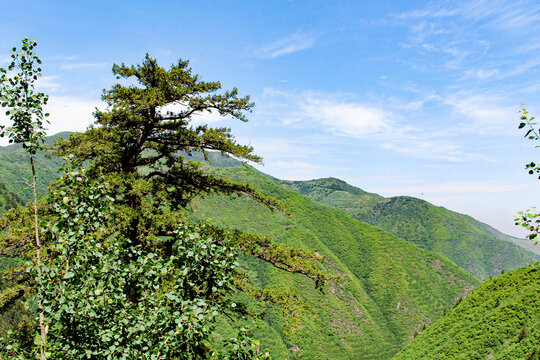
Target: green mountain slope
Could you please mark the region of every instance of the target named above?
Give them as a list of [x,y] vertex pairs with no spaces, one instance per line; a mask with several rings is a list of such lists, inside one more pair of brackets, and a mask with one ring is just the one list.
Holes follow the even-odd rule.
[[19,197],[19,196],[12,191],[8,190],[4,183],[0,183],[0,214],[4,213],[8,210],[14,208],[24,205],[24,203]]
[[[31,173],[28,153],[22,148],[22,144],[14,144],[0,148],[0,183],[4,183],[7,189],[18,194],[18,195],[25,203],[33,199],[33,195],[31,189]],[[42,194],[46,193],[48,185],[59,176],[58,171],[63,164],[63,160],[57,157],[48,158],[42,153],[38,153],[35,158],[35,163],[37,176],[38,192]],[[66,131],[46,138],[46,146],[52,145],[53,141],[59,137],[64,137],[70,135]]]
[[538,256],[514,244],[510,237],[470,217],[431,204],[423,200],[405,196],[386,198],[365,192],[337,179],[328,178],[308,181],[281,181],[284,185],[322,203],[340,208],[355,218],[381,228],[426,250],[445,256],[481,279],[498,274],[503,270],[510,270],[526,265],[529,260]]
[[249,266],[250,271],[261,284],[296,292],[315,312],[302,315],[303,325],[296,335],[283,330],[283,324],[275,309],[260,323],[255,335],[262,339],[263,347],[268,347],[275,359],[387,359],[410,340],[416,331],[442,316],[444,309],[454,304],[455,300],[478,284],[477,280],[450,261],[427,252],[382,230],[356,220],[340,210],[320,204],[284,187],[277,182],[249,167],[231,167],[216,170],[226,177],[252,183],[265,194],[282,200],[294,217],[270,211],[247,197],[214,196],[194,202],[191,207],[195,217],[210,218],[217,224],[267,234],[278,242],[313,250],[325,256],[327,269],[344,277],[342,282],[329,285],[327,292],[323,294],[314,289],[313,282],[300,275],[292,275],[276,269],[269,264],[252,260]]
[[[313,282],[299,275],[292,275],[276,269],[269,264],[254,260],[245,263],[250,272],[260,284],[294,291],[314,310],[301,315],[300,331],[291,333],[277,308],[270,306],[266,316],[259,322],[255,334],[277,359],[388,359],[407,343],[425,325],[441,317],[444,311],[458,298],[478,284],[475,278],[444,258],[427,252],[382,230],[353,219],[344,212],[313,201],[280,185],[277,181],[248,167],[236,166],[238,162],[210,153],[214,165],[226,167],[216,170],[228,177],[250,182],[267,194],[281,199],[293,212],[294,217],[273,213],[263,206],[245,197],[216,196],[198,200],[190,205],[195,217],[212,217],[217,224],[267,234],[277,241],[319,252],[327,258],[326,269],[343,276],[343,281],[329,285],[325,294],[314,289]],[[0,178],[13,179],[12,171],[24,167],[22,149],[12,146],[0,150]],[[40,187],[44,192],[49,181],[55,178],[61,163],[58,159],[41,158],[44,164],[38,168]],[[233,326],[223,319],[216,337],[234,335]],[[12,188],[23,186],[12,181]],[[376,200],[379,196],[366,194]],[[22,163],[13,165],[13,161]]]
[[394,358],[407,360],[420,359],[442,359],[446,360],[459,359],[540,359],[540,267],[526,267],[490,279],[481,285],[454,309],[441,319],[428,327]]
[[536,254],[536,255],[540,255],[540,246],[536,246],[533,241],[512,236],[502,233],[494,228],[471,217],[467,216],[469,219],[471,224],[477,228],[481,231],[489,235],[502,240],[511,242],[527,250]]

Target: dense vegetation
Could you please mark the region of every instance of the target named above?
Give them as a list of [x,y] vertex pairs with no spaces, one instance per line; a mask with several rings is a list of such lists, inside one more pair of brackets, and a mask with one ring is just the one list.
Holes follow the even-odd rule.
[[499,232],[494,229],[467,216],[438,207],[420,199],[404,196],[385,198],[375,194],[367,193],[340,180],[330,178],[307,181],[282,181],[283,184],[317,201],[340,208],[355,218],[381,228],[424,249],[447,257],[480,279],[486,279],[490,276],[526,265],[531,258],[539,257],[512,243],[512,238]]
[[[446,258],[421,249],[415,245],[466,260],[462,266],[484,278],[492,269],[505,268],[514,259],[506,248],[484,249],[486,262],[469,256],[482,241],[494,229],[442,212],[428,203],[405,197],[385,199],[332,179],[285,183],[322,202],[341,207],[364,221],[370,221],[408,239],[403,239],[353,218],[342,210],[320,204],[284,187],[280,182],[226,156],[245,161],[261,162],[251,147],[238,144],[228,128],[190,125],[192,115],[211,112],[245,121],[253,105],[247,97],[238,97],[237,88],[220,93],[221,83],[201,81],[182,59],[165,70],[148,54],[139,66],[113,65],[114,76],[128,80],[102,92],[108,109],[94,112],[95,122],[85,133],[75,133],[54,143],[55,153],[66,161],[62,176],[47,189],[59,166],[58,158],[42,158],[46,95],[34,90],[33,82],[41,76],[40,61],[33,51],[36,42],[24,38],[20,52],[14,47],[9,70],[0,69],[0,99],[12,124],[0,127],[0,135],[17,144],[0,153],[0,162],[4,162],[0,186],[0,210],[11,208],[0,221],[0,358],[24,360],[32,358],[79,359],[269,359],[270,353],[278,359],[388,359],[473,290],[479,280]],[[538,357],[538,268],[526,268],[488,284],[424,333],[398,356],[410,358],[471,354],[467,358],[505,356]],[[13,191],[26,188],[31,174],[32,194],[22,192],[26,207]],[[484,336],[500,318],[504,322],[495,338]],[[448,331],[451,326],[466,327],[474,333]],[[487,317],[475,322],[474,316],[494,308]],[[212,158],[224,166],[208,167],[206,161]],[[419,353],[414,345],[427,338]],[[30,168],[19,167],[29,158]],[[247,325],[262,342],[253,339]],[[515,340],[516,325],[522,326]]]
[[[211,345],[209,338],[217,316],[246,319],[251,313],[233,297],[242,295],[262,302],[279,303],[285,310],[294,311],[298,302],[289,293],[253,285],[250,276],[236,264],[238,255],[260,259],[285,272],[301,274],[316,281],[311,285],[319,289],[329,275],[317,267],[318,254],[274,243],[266,237],[241,231],[227,232],[218,227],[188,220],[184,208],[194,197],[210,194],[246,194],[273,210],[285,211],[276,200],[263,195],[248,184],[231,181],[203,170],[199,163],[185,159],[184,152],[216,150],[243,160],[260,161],[251,147],[238,144],[229,129],[190,125],[191,117],[204,112],[214,112],[243,121],[253,105],[247,97],[238,97],[236,88],[219,94],[221,83],[203,81],[191,72],[187,61],[181,60],[165,69],[147,54],[142,64],[129,67],[124,64],[112,66],[115,77],[128,79],[129,85],[116,84],[101,96],[108,106],[106,110],[94,112],[95,122],[86,132],[73,134],[55,144],[56,151],[67,163],[65,173],[39,203],[37,199],[34,154],[41,149],[43,115],[40,99],[46,104],[47,95],[34,93],[32,82],[40,76],[41,69],[33,67],[33,61],[41,62],[32,52],[36,43],[25,38],[20,52],[13,48],[13,59],[20,62],[21,73],[12,74],[2,69],[1,98],[11,117],[11,126],[1,128],[11,142],[20,143],[29,156],[32,172],[33,204],[8,213],[1,221],[0,250],[14,260],[12,268],[2,274],[1,311],[8,311],[16,302],[38,303],[39,329],[32,323],[29,328],[21,327],[0,337],[0,356],[12,359],[45,358],[80,359],[123,359],[134,358],[173,359],[218,358],[223,359],[268,358],[242,328],[223,341],[227,351]],[[168,105],[180,105],[181,109],[174,111]]]
[[446,360],[461,359],[519,359],[536,360],[540,359],[540,267],[526,267],[491,278],[477,288],[444,317],[427,328],[393,359],[413,360],[418,359],[442,359]]
[[[261,320],[255,334],[276,359],[387,359],[410,340],[417,331],[438,318],[460,298],[478,284],[477,280],[448,260],[425,251],[380,229],[355,220],[342,211],[320,204],[284,187],[276,181],[247,166],[228,167],[214,170],[221,176],[250,183],[265,194],[279,199],[292,212],[292,217],[271,211],[245,196],[230,197],[218,195],[203,199],[196,199],[190,206],[194,217],[211,218],[214,224],[267,234],[277,242],[312,250],[326,257],[325,269],[342,276],[342,280],[330,285],[324,294],[314,289],[304,277],[281,272],[260,261],[249,261],[243,263],[260,284],[273,288],[293,290],[312,309],[301,316],[300,326],[295,334],[287,330],[287,323],[280,319],[279,311],[272,308]],[[230,327],[222,325],[217,334],[226,333]],[[213,164],[222,164],[218,158]]]
[[[266,234],[279,243],[310,249],[327,257],[324,267],[333,273],[344,276],[343,280],[330,284],[325,293],[316,290],[310,280],[300,275],[287,274],[262,261],[244,258],[242,262],[247,272],[255,277],[257,285],[283,290],[289,290],[297,294],[311,309],[304,313],[291,314],[286,312],[284,318],[280,306],[267,305],[254,331],[254,337],[261,339],[263,348],[268,348],[274,358],[335,359],[382,359],[390,357],[411,339],[413,335],[427,324],[441,317],[445,310],[453,305],[454,301],[478,284],[477,280],[449,262],[419,249],[381,230],[352,219],[342,211],[318,204],[282,186],[274,180],[248,167],[238,166],[239,162],[208,153],[214,164],[225,167],[217,170],[220,176],[251,183],[265,194],[282,200],[293,216],[270,211],[267,207],[244,196],[230,196],[217,195],[204,199],[198,198],[189,205],[195,219],[211,217],[213,224]],[[215,339],[224,339],[236,336],[236,329],[247,324],[241,320],[233,322],[221,317]],[[262,312],[265,308],[252,301],[241,298],[249,303],[255,312]],[[203,160],[202,154],[193,154],[192,159]],[[297,332],[291,331],[291,324],[297,327]],[[17,149],[11,145],[7,149]]]
[[18,195],[14,192],[9,190],[4,183],[0,183],[0,213],[2,214],[6,212],[7,210],[17,208],[24,205],[24,203]]

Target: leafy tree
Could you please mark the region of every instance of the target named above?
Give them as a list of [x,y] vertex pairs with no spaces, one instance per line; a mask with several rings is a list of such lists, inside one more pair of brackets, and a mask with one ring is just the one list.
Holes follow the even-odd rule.
[[[227,194],[242,193],[250,195],[274,210],[285,211],[278,202],[259,193],[251,185],[229,181],[206,172],[202,164],[188,159],[185,155],[196,152],[219,151],[245,161],[260,161],[251,147],[239,145],[228,129],[189,125],[195,115],[212,112],[246,121],[245,113],[253,108],[248,97],[239,98],[236,89],[219,94],[220,84],[216,82],[202,82],[188,67],[188,62],[181,60],[166,70],[147,54],[143,64],[135,66],[114,65],[113,72],[119,78],[132,79],[141,86],[116,84],[102,95],[108,109],[95,112],[96,122],[84,133],[76,134],[57,144],[57,154],[66,157],[73,170],[61,179],[43,203],[43,233],[47,248],[44,301],[50,332],[50,350],[55,358],[76,359],[84,357],[118,359],[142,358],[157,359],[192,359],[216,356],[224,359],[267,358],[259,349],[258,344],[241,331],[238,338],[229,340],[228,354],[216,355],[207,341],[214,326],[214,317],[224,314],[234,318],[252,315],[251,310],[232,298],[238,291],[258,300],[276,302],[292,313],[304,306],[290,293],[255,286],[235,261],[240,252],[267,261],[281,269],[313,278],[319,288],[329,275],[318,269],[316,254],[274,243],[264,236],[219,228],[206,223],[194,223],[188,220],[184,207],[195,197],[219,192]],[[24,253],[28,238],[27,210],[8,213],[3,227],[12,229],[0,235],[4,240],[4,248],[18,254]],[[12,282],[12,290],[32,288],[32,279],[20,273]],[[21,353],[16,347],[11,346],[9,351]],[[84,173],[76,169],[88,164]]]
[[[5,112],[12,122],[10,127],[0,126],[0,136],[8,136],[10,143],[22,143],[24,149],[28,152],[32,174],[32,184],[34,200],[34,228],[36,251],[36,265],[38,289],[37,300],[39,312],[40,337],[40,353],[41,359],[45,359],[47,329],[44,318],[42,301],[41,282],[42,262],[41,243],[39,234],[36,180],[36,174],[34,160],[35,153],[42,149],[45,135],[44,121],[49,114],[43,112],[43,106],[48,102],[48,96],[35,90],[34,82],[41,76],[41,61],[34,51],[37,44],[34,40],[24,38],[19,52],[15,46],[12,50],[11,61],[7,71],[0,67],[0,101],[2,106],[11,109]],[[8,72],[19,70],[12,76],[8,76]]]
[[[150,248],[158,248],[166,254],[170,254],[175,241],[164,240],[163,236],[170,236],[178,223],[179,210],[186,206],[193,198],[218,192],[227,194],[242,193],[250,195],[274,210],[285,211],[279,202],[263,195],[248,184],[239,183],[215,176],[206,171],[200,163],[187,159],[186,155],[197,152],[218,151],[244,161],[261,162],[260,158],[253,154],[253,147],[238,144],[228,128],[212,128],[206,125],[194,126],[190,124],[196,116],[211,113],[246,121],[245,112],[251,111],[253,104],[249,100],[249,96],[239,98],[237,88],[220,94],[216,93],[221,87],[220,82],[206,82],[199,80],[199,75],[193,75],[187,61],[180,60],[168,70],[159,66],[155,60],[146,54],[144,62],[137,66],[113,65],[113,72],[118,79],[125,78],[141,86],[116,84],[110,90],[104,91],[102,98],[109,106],[105,111],[95,110],[96,121],[86,132],[74,134],[67,140],[61,140],[57,145],[57,155],[69,156],[72,164],[76,166],[88,163],[88,177],[102,172],[115,188],[117,210],[115,216],[123,233],[136,245],[143,244]],[[270,262],[277,267],[290,272],[303,274],[315,279],[317,285],[321,285],[325,276],[312,261],[316,255],[274,244],[265,237],[236,231],[231,234],[235,245],[245,252]],[[212,229],[217,238],[227,235],[220,229]]]
[[[519,212],[519,216],[515,219],[516,225],[520,225],[526,228],[530,233],[527,237],[533,240],[537,245],[538,241],[538,235],[540,232],[540,216],[535,207],[533,207],[525,211]],[[537,124],[534,117],[528,117],[529,113],[524,106],[520,112],[522,115],[520,120],[519,129],[526,129],[525,137],[534,141],[540,141],[540,128],[536,128]],[[540,178],[540,166],[534,162],[531,162],[525,167],[530,175],[539,174],[539,180]],[[540,145],[535,146],[540,148]]]

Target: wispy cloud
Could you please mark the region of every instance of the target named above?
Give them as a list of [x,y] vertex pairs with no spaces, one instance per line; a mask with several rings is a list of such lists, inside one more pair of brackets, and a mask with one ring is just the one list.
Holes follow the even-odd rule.
[[454,112],[463,119],[469,119],[466,126],[463,131],[470,131],[473,129],[478,132],[491,132],[495,129],[507,128],[509,127],[514,128],[516,124],[512,122],[516,117],[516,107],[507,104],[504,98],[498,94],[494,93],[476,93],[465,91],[461,91],[456,93],[445,96],[442,102],[451,106]]
[[323,125],[328,129],[339,135],[358,137],[363,137],[378,133],[389,131],[394,116],[391,112],[359,103],[349,102],[343,102],[327,100],[315,97],[310,97],[298,104],[303,119],[307,119]]
[[281,161],[270,162],[263,167],[256,166],[263,171],[267,171],[279,178],[285,180],[308,180],[316,178],[327,177],[336,172],[339,168],[332,166],[319,165],[307,162],[294,160],[292,161]]
[[61,131],[84,131],[94,120],[93,116],[96,106],[100,104],[99,100],[92,101],[66,96],[50,96],[49,101],[44,110],[50,114],[50,124],[48,127],[48,134],[54,134]]
[[77,69],[99,69],[103,68],[107,66],[107,63],[103,62],[97,63],[90,63],[86,62],[88,63],[65,63],[60,66],[60,69],[64,70]]
[[397,19],[410,19],[431,18],[438,18],[451,17],[459,14],[461,10],[457,9],[448,9],[442,8],[436,9],[432,8],[430,9],[416,10],[399,13],[392,13],[391,16]]
[[508,29],[527,28],[532,26],[537,27],[540,19],[540,4],[536,1],[519,0],[515,1],[499,0],[475,0],[477,1],[464,2],[462,15],[470,19],[487,21],[491,26]]
[[402,44],[402,48],[410,50],[406,61],[414,70],[426,73],[430,71],[444,71],[467,86],[477,86],[481,83],[493,82],[518,76],[540,68],[540,47],[538,43],[540,31],[540,2],[531,0],[492,0],[450,1],[441,0],[431,2],[423,8],[391,15],[401,25],[409,28],[407,38]]
[[57,81],[58,77],[59,76],[43,76],[37,80],[36,85],[38,89],[50,92],[53,92],[57,90],[61,87],[61,84]]
[[267,89],[266,94],[270,99],[267,106],[274,109],[274,113],[267,112],[266,115],[280,122],[282,126],[298,129],[304,129],[350,140],[361,139],[364,144],[369,144],[417,158],[436,159],[455,162],[482,158],[481,154],[469,153],[464,150],[449,136],[443,131],[434,132],[417,126],[412,126],[406,119],[412,113],[422,108],[424,102],[420,100],[406,102],[398,101],[396,106],[392,105],[395,99],[379,104],[367,104],[357,100],[353,95],[341,94],[324,94],[315,92],[289,93]]
[[255,55],[262,58],[274,58],[294,53],[310,48],[315,44],[316,38],[313,34],[309,33],[297,32],[281,38],[256,50]]

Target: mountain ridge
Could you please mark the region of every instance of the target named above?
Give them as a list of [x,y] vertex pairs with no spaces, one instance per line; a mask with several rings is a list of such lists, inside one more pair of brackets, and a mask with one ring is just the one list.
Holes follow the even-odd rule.
[[471,217],[432,204],[427,201],[407,196],[398,196],[387,198],[378,195],[356,190],[352,191],[348,190],[353,185],[341,186],[338,190],[328,184],[329,180],[334,185],[335,181],[325,178],[307,181],[281,181],[282,184],[315,200],[341,209],[358,220],[380,227],[425,249],[447,257],[455,262],[481,279],[499,274],[502,270],[508,271],[526,265],[530,259],[539,259],[539,255],[524,249],[515,243],[515,239]]

